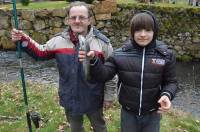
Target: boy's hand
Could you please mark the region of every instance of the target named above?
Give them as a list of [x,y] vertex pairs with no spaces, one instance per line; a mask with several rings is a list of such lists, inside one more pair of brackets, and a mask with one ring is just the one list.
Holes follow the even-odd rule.
[[167,96],[165,95],[161,96],[161,97],[158,101],[158,102],[160,105],[158,112],[160,113],[167,112],[171,107],[171,102]]

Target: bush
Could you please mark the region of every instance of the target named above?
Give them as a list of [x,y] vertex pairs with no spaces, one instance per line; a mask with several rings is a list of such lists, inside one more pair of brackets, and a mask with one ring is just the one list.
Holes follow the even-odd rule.
[[28,6],[30,1],[31,0],[21,0],[21,4],[24,6]]
[[93,4],[91,3],[95,0],[81,0],[89,4]]
[[[93,4],[91,3],[95,0],[79,0],[80,1],[87,2],[85,3],[91,4]],[[77,0],[67,0],[65,1],[70,2],[77,1]]]

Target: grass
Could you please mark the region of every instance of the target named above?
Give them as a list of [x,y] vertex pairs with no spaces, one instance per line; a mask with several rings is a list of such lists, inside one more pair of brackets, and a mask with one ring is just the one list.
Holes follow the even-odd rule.
[[133,0],[117,0],[117,3],[119,4],[128,3],[126,4],[131,3],[137,3],[137,1]]
[[164,115],[161,122],[161,132],[200,132],[200,121],[198,117],[198,119],[192,116],[191,114],[182,112],[182,111],[175,110],[171,110],[168,114]]
[[[46,8],[50,9],[63,8],[68,6],[69,4],[68,2],[64,1],[46,1],[42,2],[37,2],[31,3],[27,6],[23,6],[21,3],[17,3],[17,9],[42,9]],[[12,8],[12,4],[7,4],[5,5],[0,5],[0,8],[6,8],[10,9]]]
[[[47,123],[41,122],[41,127],[39,131],[42,132],[52,132],[56,131],[60,132],[64,130],[65,132],[69,132],[69,125],[66,121],[64,112],[62,108],[58,103],[57,88],[54,86],[28,82],[27,85],[27,90],[29,102],[29,109],[32,110],[38,111],[43,118],[48,121]],[[15,131],[16,132],[27,132],[27,127],[25,115],[25,110],[22,92],[21,88],[21,84],[18,82],[12,82],[10,83],[0,83],[0,131],[5,132]],[[161,132],[200,132],[200,119],[192,117],[192,115],[175,110],[173,110],[163,116],[161,123]],[[112,108],[105,112],[105,117],[107,124],[109,132],[119,132],[120,128],[120,108],[119,103],[115,102]],[[91,128],[88,119],[84,120],[85,129],[86,127],[86,132],[90,132]],[[18,117],[18,120],[6,118],[4,117]],[[35,131],[35,127],[33,125],[33,131]]]
[[[10,131],[21,132],[26,132],[27,130],[26,126],[25,109],[22,95],[21,90],[21,85],[17,82],[13,82],[13,83],[6,85],[8,84],[0,84],[1,90],[0,88],[1,93],[0,104],[1,102],[0,109],[0,116],[13,117],[19,117],[22,119],[14,121],[0,120],[0,131],[6,132]],[[27,87],[28,91],[28,95],[30,102],[29,108],[31,108],[31,110],[35,110],[39,112],[43,118],[48,118],[48,127],[45,127],[46,124],[43,124],[44,130],[47,131],[52,129],[56,130],[60,124],[64,121],[64,113],[63,115],[62,110],[59,106],[57,102],[57,97],[56,88],[50,87],[46,85],[39,85],[35,84],[31,85],[28,82]]]
[[[63,8],[68,6],[69,4],[68,2],[64,1],[45,1],[41,2],[33,2],[35,3],[31,2],[28,6],[22,6],[21,3],[17,3],[17,8],[20,9],[42,9],[46,8],[50,9]],[[157,2],[153,5],[159,6],[170,7],[188,7],[192,8],[192,6],[190,6],[187,4],[187,0],[176,0],[177,3],[175,4],[167,3]],[[117,0],[117,3],[120,4],[139,3],[135,0]],[[11,9],[12,8],[12,4],[7,4],[3,5],[4,4],[0,5],[0,9],[3,8]]]

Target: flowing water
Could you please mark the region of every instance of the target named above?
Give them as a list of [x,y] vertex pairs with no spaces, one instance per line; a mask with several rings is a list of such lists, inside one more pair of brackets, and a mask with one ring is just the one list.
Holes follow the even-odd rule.
[[[179,88],[176,97],[173,102],[173,106],[178,109],[188,112],[189,112],[196,116],[200,117],[200,62],[192,62],[188,63],[178,62],[177,65],[177,77],[179,84]],[[24,53],[23,55],[22,53],[22,62],[24,70],[25,78],[26,80],[30,80],[36,82],[38,82],[54,84],[58,87],[58,72],[56,66],[55,60],[38,62],[35,61]],[[19,72],[19,61],[16,56],[16,52],[10,51],[8,52],[0,52],[0,81],[8,82],[20,79]]]

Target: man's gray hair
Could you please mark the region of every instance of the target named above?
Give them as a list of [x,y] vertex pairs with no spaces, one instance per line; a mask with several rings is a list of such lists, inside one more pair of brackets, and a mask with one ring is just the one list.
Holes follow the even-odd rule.
[[86,8],[88,11],[88,17],[91,17],[93,15],[91,7],[86,3],[84,2],[78,1],[74,1],[76,2],[71,2],[67,11],[67,15],[69,16],[70,11],[72,7],[81,6],[87,7]]

